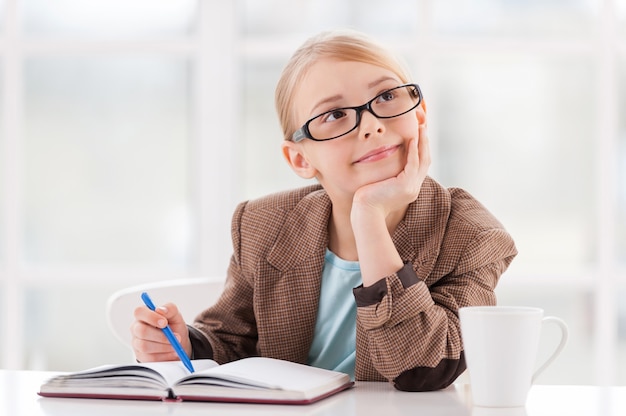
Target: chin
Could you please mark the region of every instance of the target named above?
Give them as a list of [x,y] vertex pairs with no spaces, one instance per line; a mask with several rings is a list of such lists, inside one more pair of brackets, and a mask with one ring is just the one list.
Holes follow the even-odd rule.
[[370,174],[368,178],[365,178],[364,185],[383,181],[398,176],[403,170],[405,166],[388,166],[384,167],[377,168]]

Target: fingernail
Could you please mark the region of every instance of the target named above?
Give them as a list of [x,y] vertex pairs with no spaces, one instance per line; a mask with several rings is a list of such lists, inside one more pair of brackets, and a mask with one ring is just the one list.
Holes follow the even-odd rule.
[[163,319],[160,319],[157,323],[157,324],[160,328],[164,328],[167,324],[167,321]]

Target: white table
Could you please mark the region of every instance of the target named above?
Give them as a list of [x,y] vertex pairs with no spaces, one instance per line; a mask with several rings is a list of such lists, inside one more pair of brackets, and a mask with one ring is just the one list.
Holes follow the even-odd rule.
[[626,416],[626,387],[568,386],[537,385],[532,388],[525,408],[501,409],[491,409],[472,406],[470,388],[467,384],[457,384],[439,392],[411,393],[397,391],[386,383],[357,383],[354,388],[311,405],[300,406],[211,403],[173,403],[142,401],[81,399],[43,398],[37,395],[41,382],[56,373],[46,372],[0,370],[0,415],[15,416],[36,416],[40,415],[73,416],[156,416],[233,415],[252,414],[273,416],[288,415],[331,415],[348,416],[352,415],[403,416],[413,415],[428,416],[577,416]]

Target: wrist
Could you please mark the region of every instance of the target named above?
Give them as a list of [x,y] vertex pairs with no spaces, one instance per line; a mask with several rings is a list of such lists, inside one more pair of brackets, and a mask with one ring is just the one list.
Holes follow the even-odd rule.
[[352,226],[355,231],[361,228],[362,225],[370,226],[374,223],[379,223],[386,224],[386,217],[384,211],[377,207],[372,206],[368,204],[358,203],[353,203],[350,218]]

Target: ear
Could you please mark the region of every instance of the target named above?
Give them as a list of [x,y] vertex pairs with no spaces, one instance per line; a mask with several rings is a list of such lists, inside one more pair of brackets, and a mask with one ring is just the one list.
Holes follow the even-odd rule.
[[305,179],[310,179],[316,177],[317,171],[309,162],[303,152],[302,145],[286,140],[282,142],[281,148],[285,159],[293,171],[299,176]]

